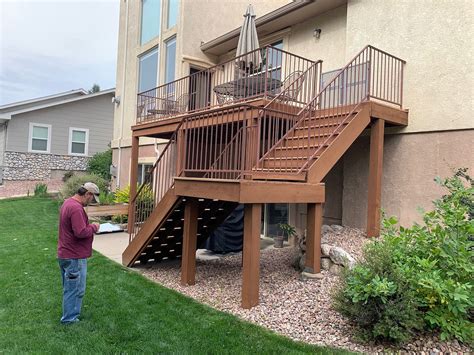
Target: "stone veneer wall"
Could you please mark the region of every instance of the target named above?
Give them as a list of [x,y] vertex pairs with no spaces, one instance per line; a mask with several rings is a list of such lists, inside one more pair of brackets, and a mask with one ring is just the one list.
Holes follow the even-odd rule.
[[33,153],[9,152],[5,152],[4,160],[3,179],[12,181],[15,180],[47,180],[51,178],[51,170],[77,171],[82,171],[86,170],[89,157]]

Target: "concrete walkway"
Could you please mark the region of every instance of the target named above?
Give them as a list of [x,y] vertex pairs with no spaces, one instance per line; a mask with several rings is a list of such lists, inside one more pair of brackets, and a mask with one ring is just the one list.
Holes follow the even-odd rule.
[[129,241],[129,234],[124,232],[120,232],[118,233],[109,233],[99,234],[95,235],[93,245],[93,249],[99,252],[110,259],[118,263],[122,264],[122,254],[128,245]]

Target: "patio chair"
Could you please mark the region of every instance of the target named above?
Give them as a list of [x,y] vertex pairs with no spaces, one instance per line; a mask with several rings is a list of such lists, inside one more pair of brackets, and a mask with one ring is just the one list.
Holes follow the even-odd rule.
[[281,93],[284,93],[278,97],[283,102],[293,101],[297,101],[298,96],[301,91],[302,86],[307,76],[302,71],[296,71],[289,74],[282,83],[281,87],[274,91],[273,93],[275,96]]
[[168,100],[166,103],[166,109],[170,115],[171,114],[184,113],[187,111],[189,104],[189,94],[185,93],[180,96],[177,100]]

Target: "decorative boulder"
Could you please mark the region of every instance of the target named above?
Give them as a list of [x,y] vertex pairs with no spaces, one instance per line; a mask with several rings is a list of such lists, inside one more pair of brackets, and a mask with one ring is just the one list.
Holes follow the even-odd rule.
[[328,225],[322,225],[322,226],[321,230],[322,234],[330,233],[334,232],[332,228]]
[[332,247],[329,253],[329,255],[332,261],[336,264],[342,265],[345,267],[352,268],[355,264],[355,259],[348,253],[343,249],[339,247]]
[[339,275],[344,269],[344,267],[340,265],[334,264],[330,266],[329,272],[335,275]]
[[330,270],[330,269],[333,264],[330,258],[322,258],[321,261],[321,268],[325,270]]
[[330,254],[330,251],[332,247],[331,245],[327,244],[321,244],[321,249],[322,255],[327,256],[331,255]]
[[335,231],[334,232],[338,233],[342,231],[344,228],[343,226],[335,224],[334,224],[330,226],[332,227],[331,228]]

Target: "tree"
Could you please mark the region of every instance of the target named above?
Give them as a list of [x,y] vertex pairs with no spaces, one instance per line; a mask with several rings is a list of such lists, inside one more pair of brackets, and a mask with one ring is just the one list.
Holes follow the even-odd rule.
[[94,83],[91,89],[89,90],[88,91],[89,94],[95,93],[100,91],[100,86],[98,84]]

